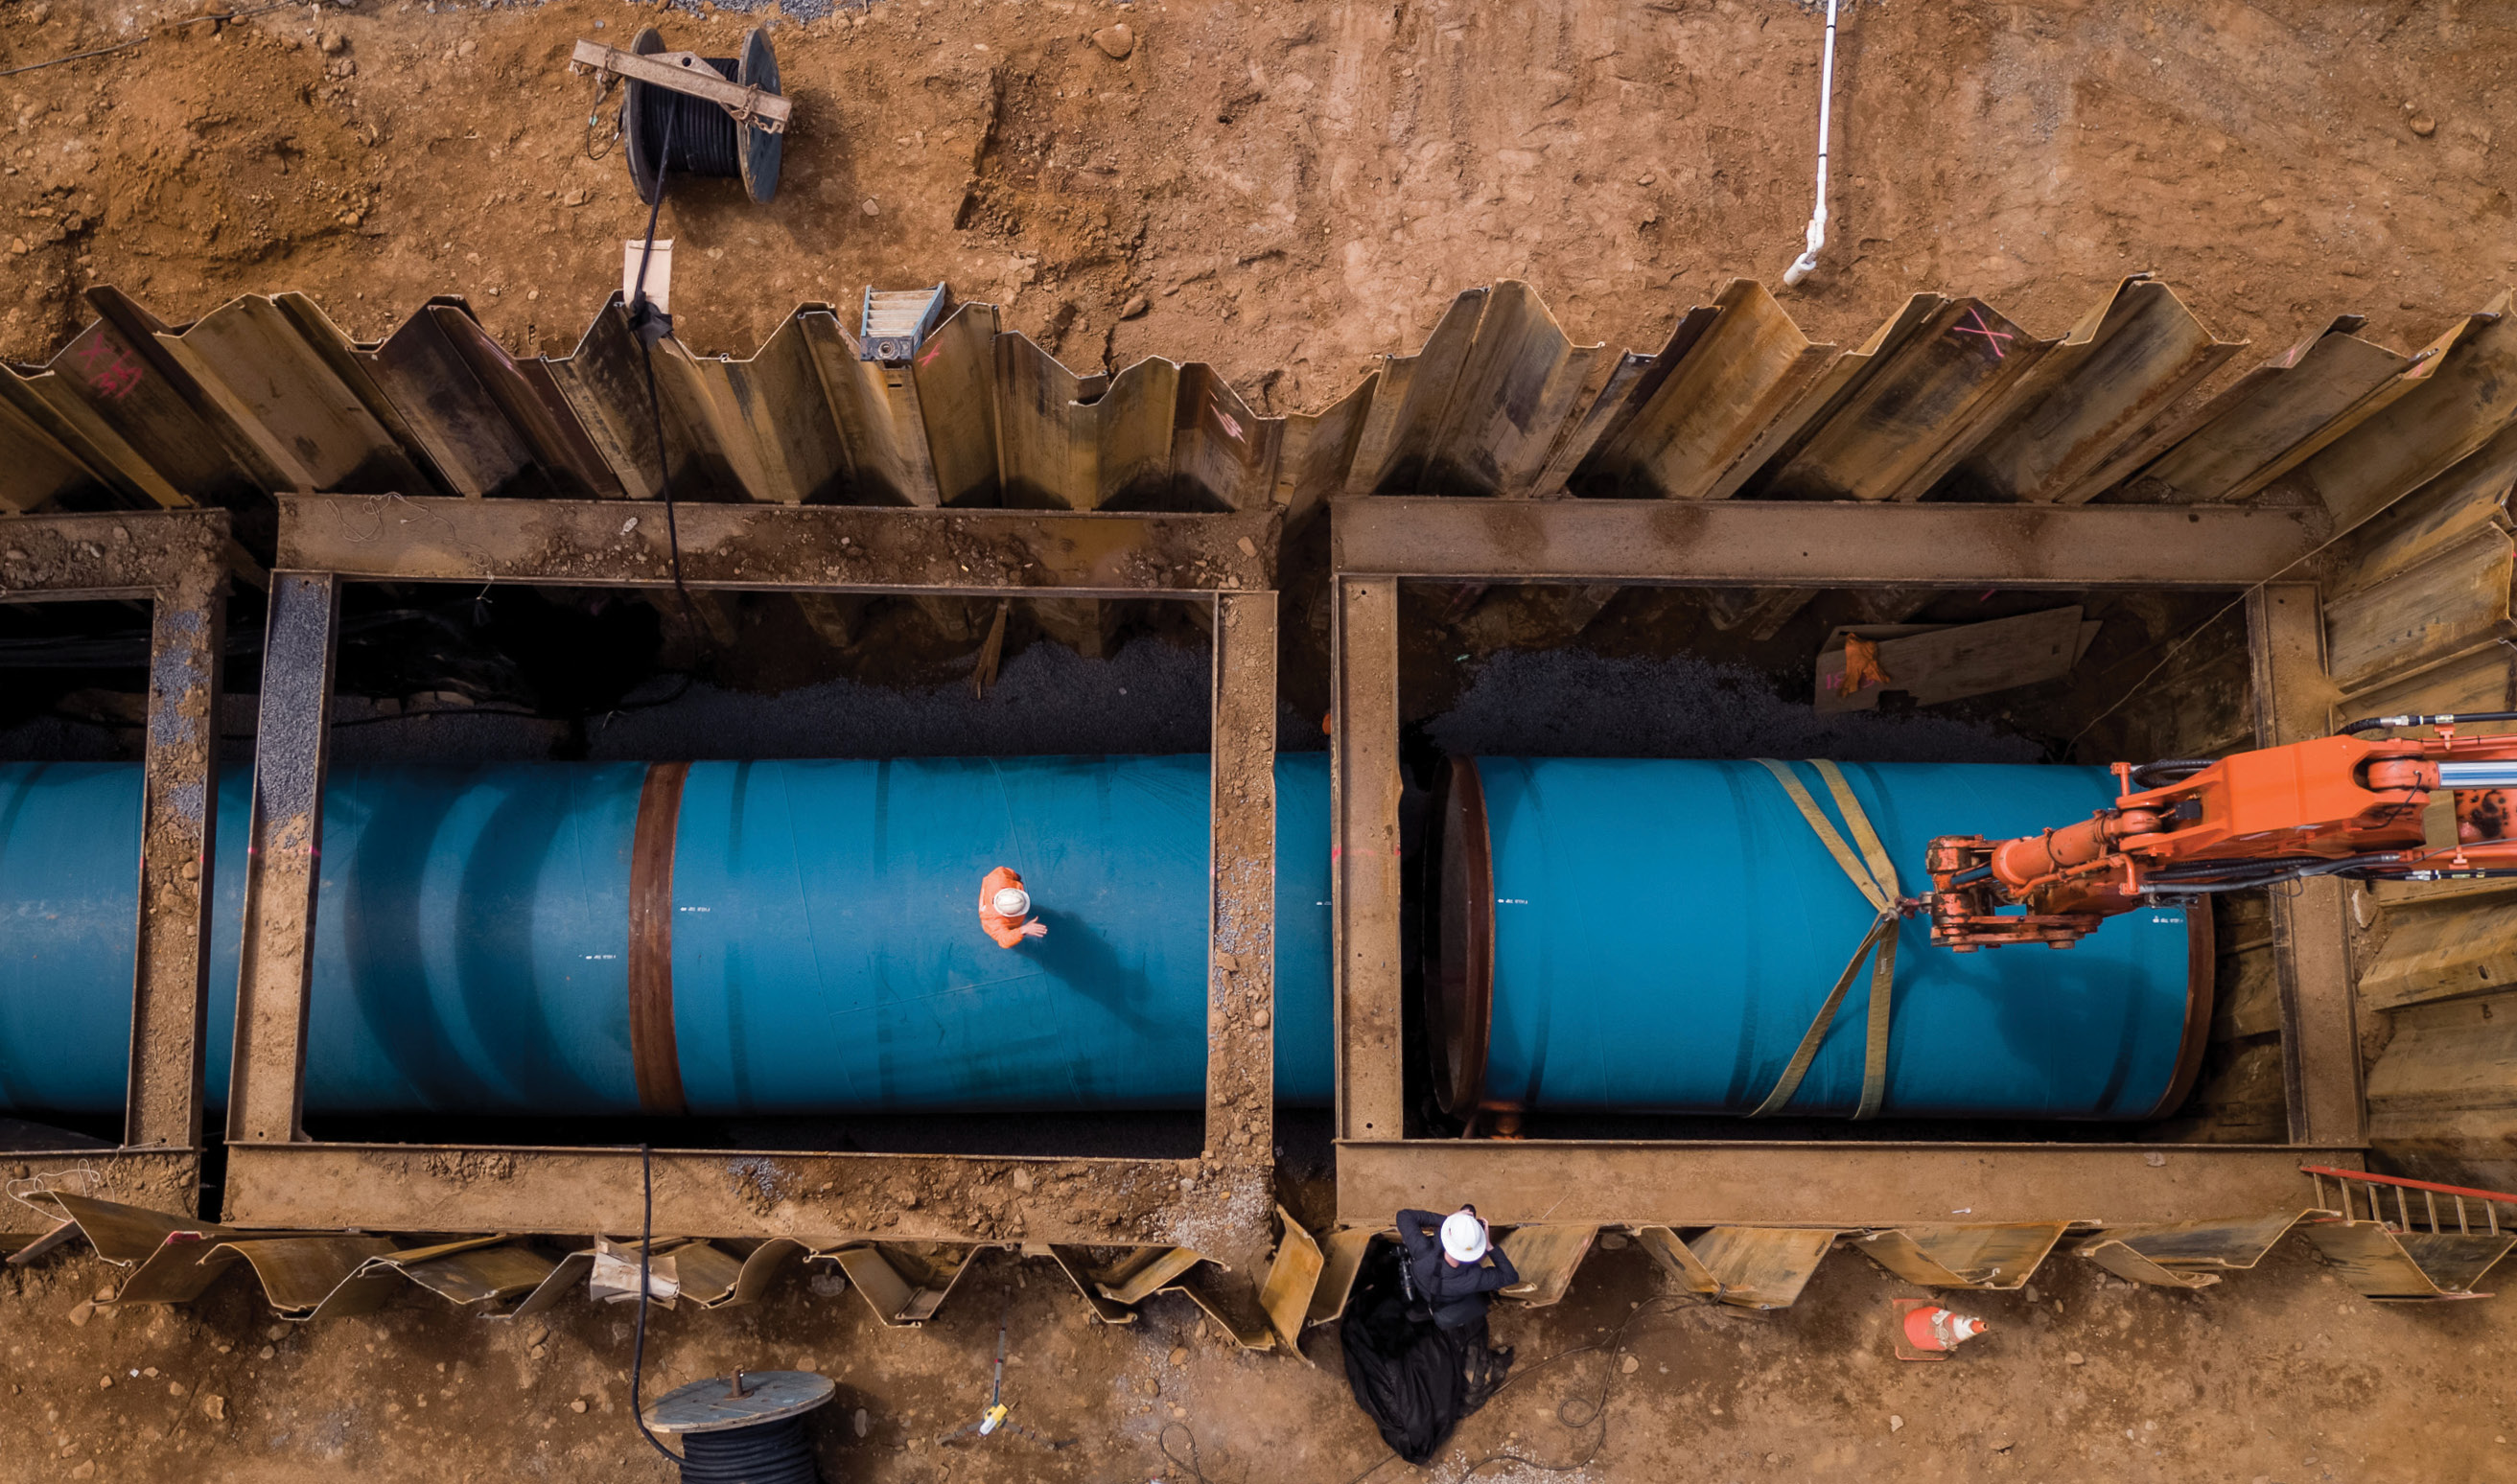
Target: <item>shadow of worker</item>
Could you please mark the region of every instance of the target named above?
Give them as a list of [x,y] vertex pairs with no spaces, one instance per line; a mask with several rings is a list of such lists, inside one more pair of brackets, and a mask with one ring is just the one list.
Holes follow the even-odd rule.
[[[1015,952],[1023,954],[1059,984],[1093,1002],[1134,1035],[1151,1038],[1161,1030],[1150,1010],[1151,985],[1141,963],[1130,964],[1104,936],[1075,913],[1041,908],[1033,916],[1049,930],[1045,938],[1027,939]],[[1203,996],[1198,1000],[1202,1019]]]

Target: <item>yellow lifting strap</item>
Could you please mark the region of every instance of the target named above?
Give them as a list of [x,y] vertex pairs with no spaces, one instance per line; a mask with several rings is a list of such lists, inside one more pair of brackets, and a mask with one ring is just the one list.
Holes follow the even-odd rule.
[[1786,762],[1761,758],[1834,860],[1878,914],[1837,980],[1772,1089],[1748,1116],[1755,1119],[1780,1113],[1791,1100],[1828,1034],[1833,1018],[1865,960],[1872,964],[1862,1090],[1854,1120],[1875,1117],[1884,1098],[1898,934],[1899,887],[1892,858],[1851,790],[1840,768],[1830,760],[1812,760],[1859,848],[1858,858]]

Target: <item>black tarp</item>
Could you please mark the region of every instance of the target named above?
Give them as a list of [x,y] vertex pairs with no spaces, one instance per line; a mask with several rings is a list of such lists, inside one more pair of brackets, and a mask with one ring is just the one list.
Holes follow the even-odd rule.
[[1391,1448],[1411,1464],[1427,1464],[1463,1419],[1477,1411],[1504,1382],[1512,1351],[1490,1349],[1486,1320],[1456,1330],[1443,1330],[1408,1294],[1402,1276],[1402,1252],[1394,1244],[1375,1241],[1364,1261],[1340,1334],[1345,1368],[1356,1400]]

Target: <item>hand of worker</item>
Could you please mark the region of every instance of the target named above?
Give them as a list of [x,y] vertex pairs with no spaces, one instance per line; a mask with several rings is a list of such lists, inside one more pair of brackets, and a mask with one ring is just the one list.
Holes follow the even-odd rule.
[[1048,931],[1045,925],[1038,921],[1032,921],[1024,925],[1021,930],[1023,936],[1031,938],[1045,938]]

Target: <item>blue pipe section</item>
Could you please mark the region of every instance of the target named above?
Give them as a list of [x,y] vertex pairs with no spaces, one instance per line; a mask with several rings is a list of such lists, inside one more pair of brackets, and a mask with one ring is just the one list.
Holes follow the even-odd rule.
[[[1494,969],[1484,1099],[1540,1108],[1744,1114],[1772,1087],[1875,914],[1772,777],[1757,762],[1479,758],[1494,870]],[[2135,1119],[2163,1113],[2187,1040],[2189,997],[2210,984],[2192,985],[2185,911],[2154,908],[2119,915],[2068,952],[2012,947],[1962,954],[1932,947],[1921,917],[1900,926],[1884,1116]],[[1937,834],[2023,835],[2085,816],[2111,802],[2115,786],[2105,770],[2039,766],[1843,764],[1852,790],[1888,847],[1907,896],[1925,888],[1924,847]],[[1787,1113],[1847,1116],[1857,1106],[1863,1074],[1868,970],[1849,993]],[[1813,769],[1793,763],[1808,790],[1842,830],[1835,805]]]
[[[694,764],[683,793],[674,870],[674,1029],[690,1110],[704,1114],[1195,1107],[1203,1100],[1208,913],[1208,760],[1202,756]],[[337,767],[326,789],[306,1099],[315,1113],[622,1114],[638,1112],[627,1019],[627,913],[642,764]],[[137,906],[141,770],[129,764],[0,765],[0,1111],[107,1113],[123,1103]],[[1286,1103],[1325,1104],[1332,1096],[1327,760],[1316,753],[1278,761],[1277,1088]],[[205,1073],[212,1102],[224,1099],[232,1042],[251,779],[230,775],[221,784]],[[995,947],[976,922],[977,881],[996,863],[1024,871],[1051,934],[1011,952]]]

